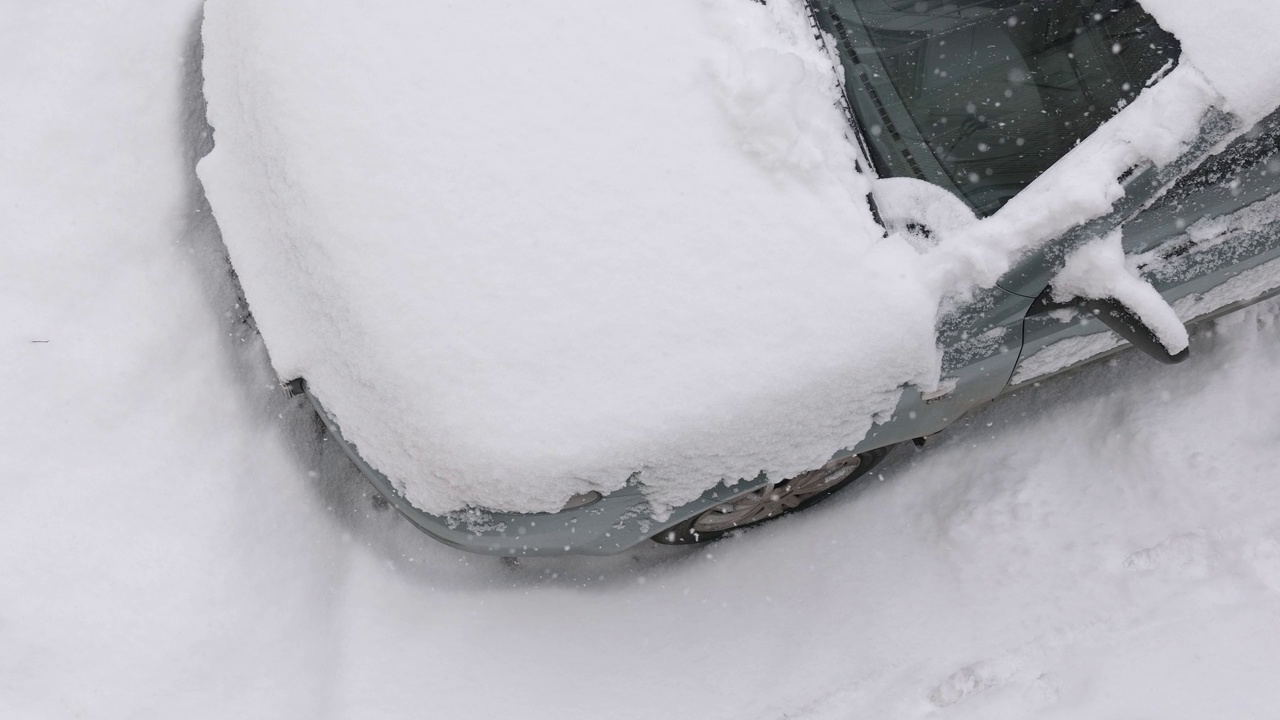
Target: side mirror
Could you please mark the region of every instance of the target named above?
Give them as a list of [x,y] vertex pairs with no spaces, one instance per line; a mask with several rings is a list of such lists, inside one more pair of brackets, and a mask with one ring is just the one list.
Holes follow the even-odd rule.
[[1189,347],[1175,354],[1170,352],[1159,339],[1155,331],[1140,318],[1121,303],[1113,298],[1097,299],[1076,299],[1063,303],[1052,301],[1050,289],[1046,289],[1032,304],[1027,315],[1043,314],[1057,309],[1074,308],[1091,313],[1110,329],[1115,332],[1137,349],[1165,364],[1178,364],[1190,357]]

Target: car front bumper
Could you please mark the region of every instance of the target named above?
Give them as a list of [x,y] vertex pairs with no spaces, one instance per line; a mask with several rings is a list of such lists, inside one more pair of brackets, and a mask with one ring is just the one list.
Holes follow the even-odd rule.
[[368,464],[342,435],[340,428],[303,382],[301,388],[329,432],[353,463],[400,514],[422,531],[445,544],[471,552],[509,557],[571,554],[608,555],[618,553],[701,511],[763,485],[767,480],[763,477],[741,481],[732,486],[718,485],[693,502],[682,506],[662,521],[656,519],[639,486],[633,483],[583,506],[554,513],[510,513],[473,509],[442,516],[427,513],[411,504],[386,476]]
[[[769,479],[763,474],[731,484],[720,482],[695,500],[677,508],[664,518],[656,518],[638,483],[633,482],[589,504],[554,513],[508,513],[475,509],[440,516],[429,514],[412,505],[386,476],[368,464],[345,438],[337,424],[301,379],[288,384],[295,391],[305,394],[330,433],[350,459],[401,515],[427,534],[444,543],[471,552],[509,557],[572,554],[607,555],[621,552],[705,510],[763,486]],[[832,457],[869,451],[938,432],[965,413],[997,396],[1006,386],[1020,353],[1022,319],[1032,300],[993,289],[999,296],[991,304],[1009,307],[993,316],[1011,339],[1007,347],[995,355],[978,357],[957,362],[947,373],[954,381],[949,392],[924,396],[917,387],[905,386],[890,420],[872,426],[867,435]]]

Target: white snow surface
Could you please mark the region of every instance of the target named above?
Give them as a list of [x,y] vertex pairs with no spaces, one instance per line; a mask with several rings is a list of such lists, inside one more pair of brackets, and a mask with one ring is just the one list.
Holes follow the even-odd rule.
[[[901,233],[921,252],[926,252],[936,245],[938,237],[951,235],[976,222],[977,218],[971,208],[957,196],[940,186],[914,178],[890,177],[873,180],[873,193],[881,219],[889,231]],[[929,228],[929,236],[911,226],[914,225]]]
[[1276,42],[1276,33],[1280,31],[1280,5],[1270,0],[1217,0],[1210,4],[1186,0],[1143,0],[1142,5],[1162,27],[1176,36],[1182,45],[1183,58],[1202,72],[1226,101],[1224,108],[1242,118],[1247,128],[1280,106],[1280,44]]
[[[283,401],[261,345],[240,329],[224,257],[195,193],[190,156],[194,133],[183,100],[198,2],[67,2],[16,5],[0,29],[0,121],[15,141],[1,144],[0,332],[0,718],[307,718],[462,717],[810,720],[845,718],[1266,718],[1280,703],[1273,670],[1280,660],[1280,305],[1274,302],[1223,318],[1193,335],[1191,360],[1168,368],[1136,353],[1001,400],[934,439],[927,450],[896,452],[871,481],[814,510],[712,546],[687,550],[650,547],[617,558],[502,561],[467,555],[431,541],[391,513],[370,509],[367,484],[329,443],[318,442],[304,405]],[[1276,269],[1265,265],[1243,282],[1269,287]]]
[[637,472],[656,508],[689,501],[722,478],[784,477],[818,466],[862,438],[875,416],[893,410],[904,383],[934,383],[938,365],[932,330],[938,296],[923,281],[909,244],[883,235],[872,219],[838,102],[838,81],[798,2],[657,0],[624,6],[577,0],[547,6],[511,1],[444,4],[387,0],[316,8],[300,0],[213,0],[205,6],[205,89],[217,147],[199,168],[249,301],[282,377],[303,376],[362,454],[423,509],[440,513],[469,505],[524,511],[557,510],[573,492],[617,489]]

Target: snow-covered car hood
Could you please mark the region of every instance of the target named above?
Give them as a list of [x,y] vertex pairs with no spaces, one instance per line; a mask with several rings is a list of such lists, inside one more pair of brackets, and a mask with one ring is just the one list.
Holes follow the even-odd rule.
[[316,7],[296,0],[210,0],[204,24],[206,93],[216,146],[199,170],[247,296],[281,377],[304,376],[363,456],[424,509],[440,513],[467,505],[526,511],[557,510],[573,492],[616,489],[637,473],[657,505],[687,502],[724,477],[784,476],[818,466],[863,436],[876,414],[893,410],[903,383],[931,380],[937,364],[932,327],[938,299],[922,287],[909,245],[883,236],[870,213],[838,98],[838,80],[799,3],[664,0],[624,5],[589,2],[427,4],[395,0]]

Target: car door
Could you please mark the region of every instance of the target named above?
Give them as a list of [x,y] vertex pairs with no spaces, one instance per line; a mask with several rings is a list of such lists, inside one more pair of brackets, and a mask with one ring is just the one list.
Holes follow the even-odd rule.
[[[1120,228],[1128,266],[1157,289],[1187,324],[1207,319],[1274,294],[1280,287],[1280,115],[1277,111],[1192,168],[1171,184],[1144,180],[1139,172],[1126,184],[1126,205],[1139,208],[1133,213],[1117,212],[1088,230],[1098,236]],[[1048,301],[1052,288],[1046,287],[1024,321],[1024,345],[1010,385],[1022,385],[1083,364],[1122,347],[1124,340],[1089,312]],[[1034,289],[1035,260],[1003,281],[1025,294]],[[1230,119],[1221,115],[1207,123],[1200,144],[1212,145]]]
[[1197,167],[1124,227],[1124,246],[1133,266],[1173,304],[1184,321],[1190,322],[1236,304],[1251,301],[1268,291],[1274,272],[1266,272],[1268,263],[1280,256],[1280,114],[1278,110]]

